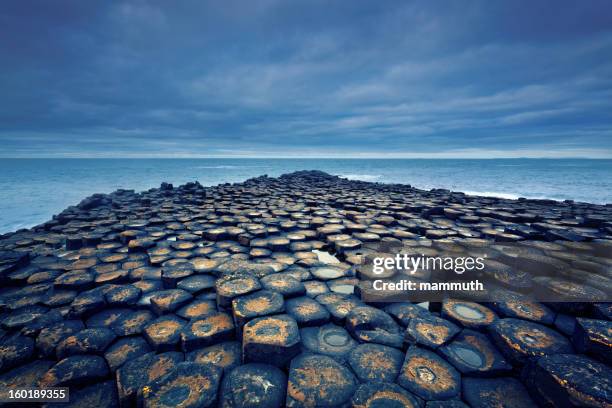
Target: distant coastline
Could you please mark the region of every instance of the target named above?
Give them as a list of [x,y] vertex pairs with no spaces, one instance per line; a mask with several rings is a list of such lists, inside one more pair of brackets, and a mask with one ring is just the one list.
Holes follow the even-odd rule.
[[471,195],[509,199],[525,198],[532,199],[572,200],[597,204],[612,203],[612,160],[603,159],[329,159],[227,159],[0,159],[0,234],[43,223],[67,207],[94,193],[109,193],[120,188],[142,191],[159,186],[163,181],[177,185],[196,180],[205,186],[238,182],[260,175],[276,176],[296,170],[317,169],[342,177],[369,182],[409,184],[420,189],[446,189]]

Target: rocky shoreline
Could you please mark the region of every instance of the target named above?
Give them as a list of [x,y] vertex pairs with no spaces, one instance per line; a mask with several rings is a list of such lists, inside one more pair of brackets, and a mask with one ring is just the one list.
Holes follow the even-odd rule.
[[609,407],[612,403],[612,309],[609,303],[547,304],[512,298],[479,303],[449,299],[439,303],[365,303],[360,297],[359,267],[370,246],[381,242],[419,243],[472,241],[493,244],[532,242],[557,254],[568,268],[603,277],[596,283],[606,288],[612,278],[610,258],[570,259],[563,251],[589,243],[612,244],[612,206],[547,200],[516,200],[471,196],[446,190],[423,191],[410,186],[347,180],[317,171],[303,171],[272,178],[264,176],[233,184],[205,187],[196,182],[177,187],[167,184],[141,193],[125,190],[91,196],[39,226],[0,236],[0,396],[9,388],[70,386],[70,406],[289,406],[324,406],[489,407],[576,406]]

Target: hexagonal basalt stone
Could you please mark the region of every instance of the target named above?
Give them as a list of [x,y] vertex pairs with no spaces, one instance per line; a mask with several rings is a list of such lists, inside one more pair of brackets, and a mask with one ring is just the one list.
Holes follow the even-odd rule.
[[132,285],[122,285],[108,291],[105,295],[105,298],[108,304],[112,306],[127,306],[136,304],[141,294],[141,289],[138,288]]
[[182,280],[191,276],[194,274],[194,266],[190,263],[180,263],[180,264],[169,266],[164,266],[162,269],[162,280],[164,287],[169,289],[177,287],[177,283]]
[[49,310],[45,307],[36,305],[32,305],[19,308],[13,311],[2,319],[2,328],[9,330],[18,329],[30,324],[45,314]]
[[281,274],[272,274],[261,278],[261,283],[265,289],[281,293],[285,298],[300,296],[306,293],[306,290],[302,282],[290,275],[279,273]]
[[42,388],[72,386],[84,385],[96,382],[106,378],[109,374],[109,370],[106,361],[102,357],[94,355],[74,355],[61,360],[56,364],[41,377],[38,386]]
[[78,318],[80,317],[87,316],[102,310],[106,304],[104,297],[104,293],[99,287],[85,292],[81,292],[73,301],[70,305],[70,309],[69,316]]
[[409,348],[399,375],[397,381],[400,385],[420,397],[426,400],[443,400],[455,398],[459,393],[461,388],[461,376],[457,370],[444,360],[433,352],[413,346]]
[[170,313],[182,307],[192,301],[193,298],[191,294],[181,289],[170,289],[166,290],[158,291],[151,294],[150,299],[151,308],[156,314],[161,315],[166,313]]
[[143,407],[147,408],[158,407],[174,407],[178,406],[186,408],[203,408],[216,406],[217,398],[217,392],[219,387],[221,376],[221,370],[215,366],[191,362],[184,362],[179,364],[166,375],[160,378],[143,389],[142,397]]
[[457,400],[449,400],[445,401],[428,401],[425,406],[425,408],[470,408],[469,406],[462,402]]
[[38,386],[39,379],[53,366],[55,362],[46,360],[36,360],[8,371],[3,369],[0,375],[0,399],[4,400],[4,399],[9,397],[9,390],[19,388],[34,388]]
[[291,363],[288,379],[286,407],[343,406],[348,405],[358,385],[358,381],[349,369],[332,358],[324,355],[312,354],[304,354],[295,358]]
[[350,311],[357,307],[364,306],[364,303],[356,297],[352,295],[344,295],[333,293],[328,293],[317,296],[315,299],[324,306],[330,313],[333,322],[343,324],[344,320]]
[[612,363],[612,322],[605,320],[588,319],[582,318],[577,318],[574,332],[572,336],[572,342],[578,352],[590,354],[610,364]]
[[394,382],[400,371],[404,358],[404,353],[399,350],[392,347],[376,344],[360,344],[351,351],[348,357],[348,361],[351,367],[361,382]]
[[190,352],[186,354],[186,360],[207,364],[211,364],[215,365],[221,369],[226,373],[241,363],[241,344],[236,341],[230,341],[228,342],[224,342]]
[[340,266],[328,265],[324,265],[326,266],[322,266],[311,268],[310,273],[316,278],[320,280],[331,280],[340,278],[348,276],[348,268]]
[[306,292],[306,295],[314,299],[316,296],[330,292],[328,287],[326,283],[318,281],[312,280],[307,281],[303,282]]
[[388,305],[384,308],[385,312],[386,312],[396,319],[401,326],[407,326],[412,318],[417,317],[425,317],[430,315],[428,311],[422,307],[412,303],[393,303]]
[[465,329],[448,345],[440,347],[437,351],[441,354],[463,374],[478,376],[502,374],[511,371],[512,367],[495,348],[484,334],[471,330]]
[[114,372],[126,362],[151,351],[151,349],[145,339],[139,336],[137,337],[129,337],[120,339],[108,348],[104,354],[104,356],[108,364],[111,371]]
[[248,321],[254,318],[274,314],[282,313],[284,310],[284,303],[283,296],[277,292],[266,290],[261,290],[247,295],[234,298],[232,302],[233,317],[236,325],[240,332],[243,325]]
[[82,354],[101,354],[116,337],[115,333],[108,328],[90,328],[79,331],[79,332],[67,337],[60,342],[56,349],[57,358],[60,359],[73,355]]
[[476,329],[483,329],[487,327],[497,320],[496,314],[488,308],[477,303],[450,299],[446,299],[442,304],[441,317],[450,320],[467,328]]
[[67,289],[82,290],[90,288],[93,286],[95,277],[93,273],[85,270],[72,270],[61,275],[56,278],[54,282],[54,287],[61,289]]
[[87,407],[106,408],[118,407],[118,398],[116,386],[114,381],[106,381],[106,382],[95,384],[75,391],[70,393],[70,403],[45,404],[45,408],[83,408]]
[[243,328],[242,350],[244,362],[263,362],[279,366],[283,366],[299,353],[300,349],[300,335],[297,323],[293,318],[287,315],[276,315],[274,316],[262,317],[251,320]]
[[400,348],[403,342],[403,337],[400,328],[391,316],[380,310],[372,307],[367,306],[365,307],[359,307],[352,309],[346,317],[346,326],[348,331],[359,341],[376,343]]
[[151,312],[147,310],[139,310],[122,314],[119,318],[114,321],[110,327],[119,336],[129,336],[141,333],[147,324],[155,318],[155,315]]
[[0,340],[0,372],[5,372],[11,368],[22,364],[28,361],[34,357],[35,343],[33,339],[23,336],[14,336]]
[[504,291],[499,293],[495,291],[495,298],[502,300],[491,303],[492,307],[501,315],[505,317],[516,318],[533,321],[540,324],[551,325],[555,319],[555,313],[549,308],[543,304],[526,299],[517,294],[513,294]]
[[337,359],[342,361],[357,343],[344,328],[331,323],[318,327],[306,327],[300,330],[300,334],[302,339],[302,344],[305,351],[316,353],[329,355]]
[[109,308],[95,314],[90,317],[86,320],[86,324],[88,328],[101,327],[109,327],[116,321],[124,315],[131,312],[131,310],[127,308]]
[[490,334],[496,345],[513,363],[520,364],[524,364],[528,359],[551,354],[564,353],[570,353],[573,351],[570,343],[564,336],[551,329],[536,323],[510,318],[506,318],[497,321],[490,328]]
[[229,308],[234,297],[245,295],[255,291],[261,289],[261,285],[258,279],[251,275],[245,274],[232,274],[218,279],[216,283],[217,303],[220,307]]
[[432,348],[436,348],[449,342],[460,330],[456,325],[446,320],[433,315],[425,315],[422,317],[415,317],[411,319],[406,330],[405,335],[406,341],[426,346]]
[[288,315],[292,316],[301,327],[312,326],[318,326],[326,323],[330,320],[330,315],[326,308],[322,306],[319,302],[308,297],[299,297],[295,298],[289,299],[285,302],[285,308]]
[[582,355],[564,354],[556,354],[543,357],[528,365],[525,374],[525,381],[537,397],[542,406],[577,407],[610,407],[610,391],[612,387],[612,370],[605,364]]
[[181,334],[181,342],[183,351],[189,352],[201,347],[208,346],[221,341],[231,340],[235,335],[234,328],[234,324],[230,315],[226,313],[218,313],[220,312],[208,316],[203,319],[194,321],[185,326]]
[[249,408],[264,407],[268,408],[283,407],[286,399],[286,389],[287,379],[285,373],[275,366],[264,364],[247,364],[235,368],[231,371],[224,378],[221,386],[219,408]]
[[514,378],[499,378],[491,379],[463,378],[463,398],[474,408],[487,408],[497,406],[503,407],[530,408],[537,406],[529,395],[525,387],[519,381]]
[[204,318],[213,314],[217,312],[216,302],[210,300],[196,299],[190,303],[184,306],[176,312],[177,315],[184,318],[188,320],[196,320]]
[[139,389],[150,383],[154,382],[161,377],[167,374],[178,364],[183,360],[183,354],[179,352],[168,352],[160,354],[150,353],[126,362],[116,373],[116,380],[119,397],[120,406],[125,407],[136,406],[136,397]]
[[421,403],[415,396],[396,384],[388,382],[372,384],[372,383],[360,384],[352,398],[352,407],[357,408],[375,408],[379,407],[414,408],[421,408]]
[[143,333],[145,338],[154,350],[158,351],[170,351],[176,348],[181,338],[181,333],[186,321],[173,315],[164,315],[149,323],[144,329]]
[[204,291],[211,289],[215,287],[216,278],[214,276],[205,274],[201,274],[188,277],[179,281],[176,286],[178,288],[189,292],[195,295]]
[[54,356],[56,346],[65,338],[80,331],[85,328],[81,320],[68,320],[56,323],[49,327],[42,329],[38,335],[36,341],[36,346],[44,356]]

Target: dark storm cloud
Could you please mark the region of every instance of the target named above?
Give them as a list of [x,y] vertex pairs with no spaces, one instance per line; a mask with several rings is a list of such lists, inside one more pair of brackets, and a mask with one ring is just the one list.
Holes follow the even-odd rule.
[[93,2],[76,1],[4,2],[0,7],[0,156],[40,156],[341,155],[404,155],[485,157],[504,156],[575,156],[608,157],[612,155],[612,5],[607,0],[583,2],[567,1],[456,2],[352,1],[159,1]]

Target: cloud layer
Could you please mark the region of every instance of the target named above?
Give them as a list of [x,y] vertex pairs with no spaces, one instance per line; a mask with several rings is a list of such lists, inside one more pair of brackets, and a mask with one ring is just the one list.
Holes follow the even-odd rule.
[[612,4],[608,1],[450,1],[446,2],[281,0],[204,2],[127,1],[123,2],[39,1],[34,4],[10,0],[0,6],[0,150],[0,156],[27,157],[48,156],[226,156],[539,157],[612,157]]

